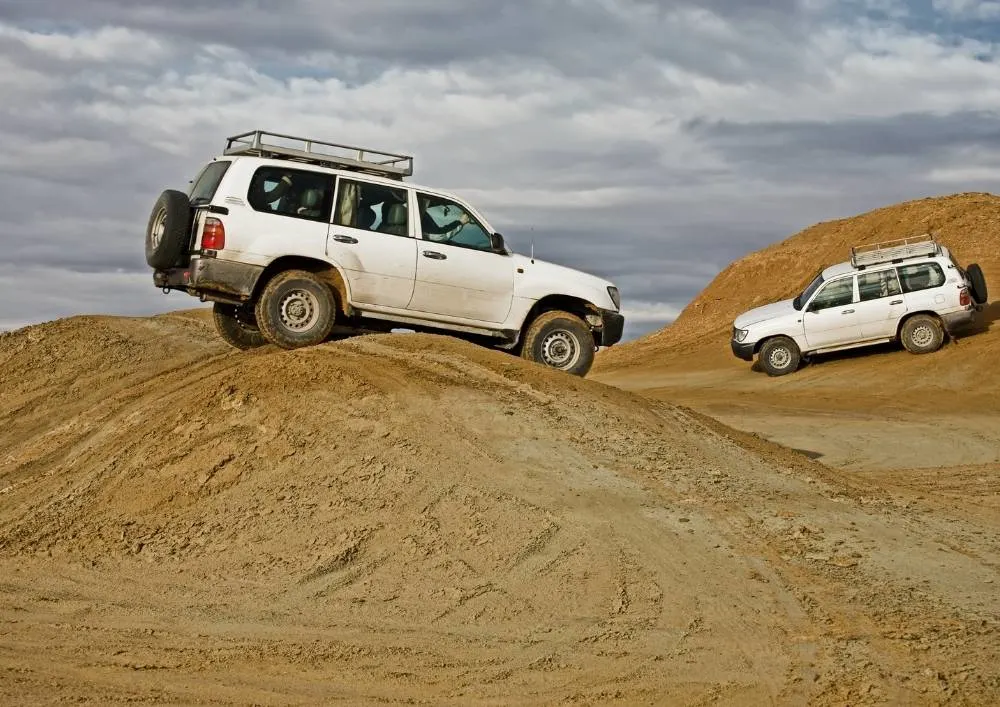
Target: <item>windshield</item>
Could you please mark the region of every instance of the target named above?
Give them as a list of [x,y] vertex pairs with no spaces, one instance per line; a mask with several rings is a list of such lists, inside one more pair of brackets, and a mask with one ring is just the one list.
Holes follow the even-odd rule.
[[227,161],[210,163],[205,167],[192,186],[189,196],[191,203],[195,205],[211,202],[220,183],[231,163]]
[[794,299],[793,304],[796,310],[801,310],[804,303],[808,301],[820,286],[823,284],[824,280],[821,271],[806,288]]

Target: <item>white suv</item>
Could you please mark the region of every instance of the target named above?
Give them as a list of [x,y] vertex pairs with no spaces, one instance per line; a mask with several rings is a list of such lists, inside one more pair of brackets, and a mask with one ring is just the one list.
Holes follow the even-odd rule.
[[750,310],[735,319],[731,342],[733,355],[750,362],[756,353],[761,367],[772,377],[795,372],[804,356],[896,341],[915,354],[930,353],[942,347],[946,333],[972,322],[987,300],[987,287],[982,271],[976,263],[963,270],[947,250],[930,235],[851,249],[851,261],[825,268],[797,297]]
[[597,347],[614,345],[621,339],[624,325],[618,289],[610,282],[588,274],[513,253],[480,212],[450,193],[403,182],[413,171],[413,157],[258,131],[229,138],[224,153],[204,167],[187,193],[171,190],[162,193],[151,212],[146,235],[146,256],[157,286],[168,292],[175,289],[214,303],[214,318],[220,334],[230,344],[243,350],[270,342],[287,349],[317,344],[327,339],[335,325],[371,330],[399,328],[449,333],[522,354],[525,358],[581,376],[589,372]]

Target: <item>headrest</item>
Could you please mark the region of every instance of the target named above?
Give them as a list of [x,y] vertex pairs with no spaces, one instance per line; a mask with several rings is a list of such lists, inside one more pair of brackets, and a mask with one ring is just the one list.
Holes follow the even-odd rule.
[[320,189],[310,189],[303,192],[300,202],[300,206],[311,209],[319,208],[322,203],[324,192]]
[[406,225],[408,221],[407,216],[407,208],[405,203],[391,203],[388,208],[385,220],[387,225],[392,226],[399,226]]

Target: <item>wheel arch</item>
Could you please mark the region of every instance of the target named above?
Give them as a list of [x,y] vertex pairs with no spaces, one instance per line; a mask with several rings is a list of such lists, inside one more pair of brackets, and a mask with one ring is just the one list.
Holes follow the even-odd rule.
[[783,338],[792,341],[801,353],[805,353],[802,346],[798,342],[795,337],[787,334],[775,333],[766,336],[757,341],[754,345],[753,350],[753,354],[758,354],[765,343],[774,339]]
[[907,321],[917,316],[922,315],[930,316],[940,323],[947,337],[947,329],[944,325],[944,321],[938,313],[932,310],[920,310],[912,312],[907,312],[900,320],[897,326],[896,333],[896,341],[901,340],[902,330]]
[[349,316],[351,312],[349,289],[346,278],[338,266],[326,261],[304,256],[282,256],[269,263],[258,278],[253,290],[251,301],[256,302],[267,283],[278,273],[289,270],[303,270],[317,275],[333,289],[338,312]]
[[[525,317],[520,328],[520,340],[523,340],[528,328],[540,316],[550,311],[565,311],[580,317],[586,323],[587,315],[601,315],[598,307],[585,299],[569,295],[557,294],[550,294],[540,299],[534,304]],[[595,339],[595,344],[599,344],[596,333],[591,326],[591,331]]]

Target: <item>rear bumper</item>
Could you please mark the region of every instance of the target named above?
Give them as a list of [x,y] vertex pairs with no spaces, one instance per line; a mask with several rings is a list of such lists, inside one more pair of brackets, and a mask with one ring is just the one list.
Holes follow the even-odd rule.
[[745,361],[753,361],[754,351],[754,343],[738,343],[735,339],[731,339],[731,348],[734,355],[738,358]]
[[201,257],[192,259],[189,267],[155,271],[153,278],[155,286],[162,288],[183,290],[193,295],[203,295],[210,299],[221,294],[220,299],[246,301],[250,298],[263,271],[263,267],[225,260]]
[[954,331],[959,330],[968,326],[975,322],[977,313],[976,307],[971,307],[967,310],[955,312],[942,315],[942,320],[945,326],[948,331]]
[[601,337],[600,345],[604,347],[610,347],[617,343],[622,339],[624,327],[624,316],[617,312],[601,309],[600,314],[602,320]]

